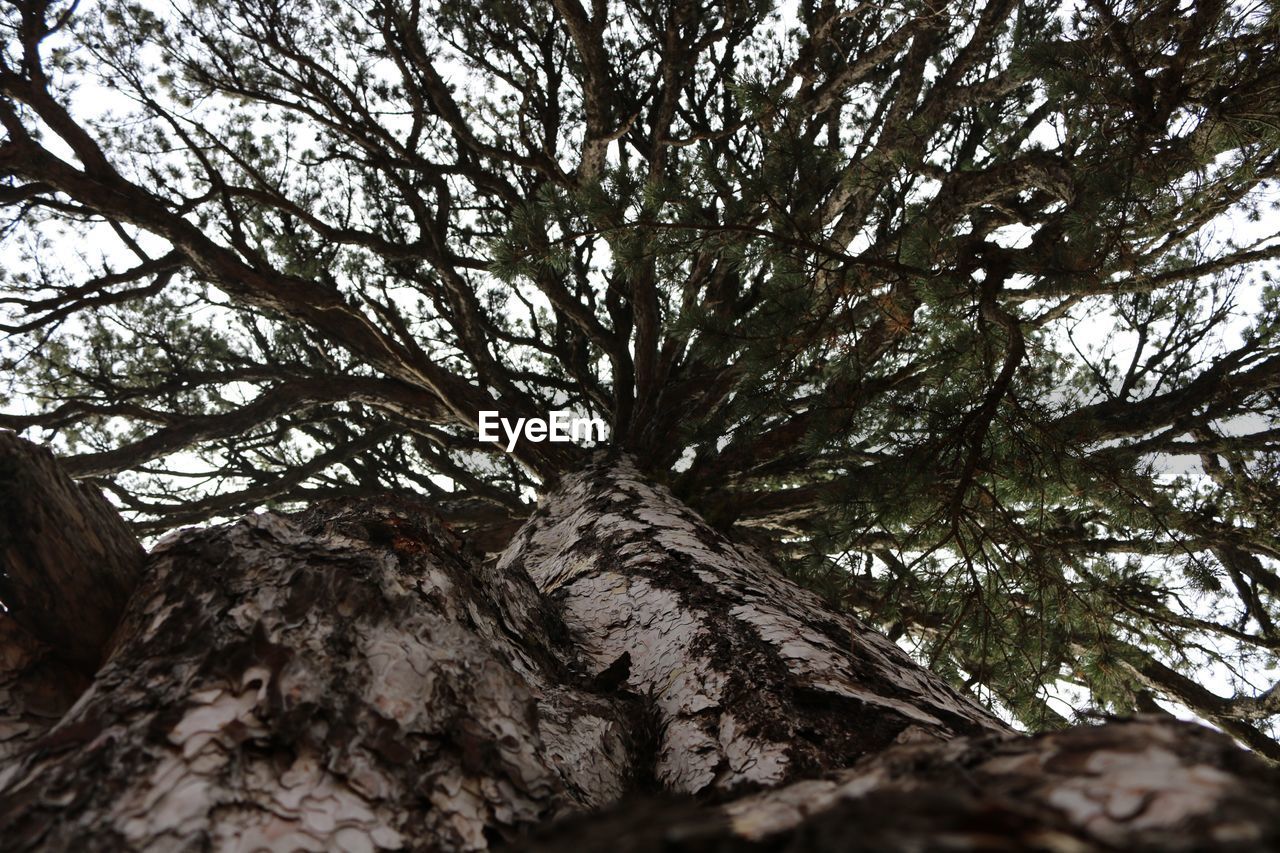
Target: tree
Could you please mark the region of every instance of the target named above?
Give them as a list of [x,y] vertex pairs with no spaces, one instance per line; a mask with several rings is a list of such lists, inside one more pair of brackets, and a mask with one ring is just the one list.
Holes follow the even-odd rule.
[[[7,490],[5,710],[22,738],[0,768],[0,827],[31,846],[186,844],[275,837],[284,845],[479,847],[566,812],[598,810],[632,791],[686,792],[727,806],[657,807],[696,844],[732,844],[726,830],[820,849],[825,834],[916,797],[938,820],[885,827],[887,847],[992,819],[1001,831],[1115,846],[1261,842],[1268,795],[1242,788],[1266,773],[1206,734],[1151,721],[1012,740],[992,709],[1036,732],[1067,724],[1046,698],[1063,681],[1082,686],[1096,712],[1152,712],[1174,699],[1273,761],[1280,689],[1248,683],[1277,649],[1277,303],[1269,277],[1280,246],[1263,213],[1275,208],[1280,21],[1268,5],[1136,3],[814,4],[719,3],[183,2],[165,10],[111,0],[90,8],[18,0],[0,18],[0,202],[6,206],[5,345],[14,405],[0,424],[56,444],[64,470],[111,495],[143,536],[264,507],[280,512],[164,539],[144,560],[107,510],[9,437],[6,454],[30,485]],[[610,436],[597,445],[479,441],[481,412],[533,419],[556,409],[606,420]],[[1063,803],[1091,772],[1090,790],[1114,793],[1107,819]],[[1201,685],[1206,660],[1237,674],[1234,696]],[[1136,781],[1115,769],[1114,755],[1174,773]],[[786,803],[822,793],[814,820]],[[1141,781],[1146,811],[1120,795]],[[955,773],[973,771],[973,791],[955,791]],[[1185,824],[1163,811],[1194,800]]]

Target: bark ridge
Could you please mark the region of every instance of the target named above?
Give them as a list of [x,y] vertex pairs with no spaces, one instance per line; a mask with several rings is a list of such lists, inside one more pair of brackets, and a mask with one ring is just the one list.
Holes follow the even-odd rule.
[[665,789],[681,792],[727,791],[743,785],[775,785],[843,766],[897,742],[950,738],[960,734],[1010,731],[1003,723],[914,662],[883,635],[855,619],[831,610],[816,596],[783,577],[753,551],[730,542],[664,488],[641,477],[632,459],[602,461],[566,479],[517,535],[499,563],[499,569],[529,576],[560,606],[577,645],[595,669],[602,670],[629,654],[628,688],[654,704],[661,729],[655,775]]

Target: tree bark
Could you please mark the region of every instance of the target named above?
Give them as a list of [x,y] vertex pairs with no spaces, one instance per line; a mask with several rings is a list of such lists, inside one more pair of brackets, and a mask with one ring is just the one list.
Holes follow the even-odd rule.
[[0,573],[0,601],[33,637],[48,644],[55,654],[92,673],[100,662],[108,639],[137,583],[144,552],[119,516],[96,489],[72,480],[62,471],[49,451],[0,429]]
[[851,769],[748,796],[711,809],[680,801],[655,800],[541,830],[523,849],[531,853],[682,853],[787,851],[791,853],[909,853],[962,850],[1058,853],[1097,851],[1255,851],[1280,849],[1280,773],[1239,749],[1230,739],[1204,727],[1160,717],[1146,717],[1031,737],[968,737],[947,742],[899,745],[864,760]]
[[779,575],[757,553],[728,541],[662,487],[644,480],[629,459],[598,465],[566,478],[552,498],[545,500],[499,562],[499,570],[526,572],[558,604],[579,648],[598,670],[625,662],[627,687],[654,707],[660,732],[655,776],[665,789],[684,793],[725,792],[744,785],[773,785],[848,766],[860,757],[896,743],[982,732],[1009,732],[1003,723],[919,666],[887,638],[852,617],[832,611],[819,598]]
[[[318,505],[297,516],[255,515],[225,527],[174,533],[152,551],[113,635],[110,656],[86,686],[43,664],[46,647],[11,620],[0,620],[0,830],[6,850],[480,850],[496,846],[550,850],[1087,849],[1257,846],[1277,839],[1277,793],[1273,773],[1216,732],[1153,719],[1024,739],[914,663],[891,642],[781,577],[757,554],[725,539],[626,459],[598,462],[552,488],[499,561],[482,563],[423,505],[392,498]],[[635,801],[654,794],[692,797]]]
[[564,631],[527,578],[481,572],[460,554],[462,545],[417,505],[389,501],[312,511],[295,521],[272,515],[251,516],[227,528],[184,532],[156,547],[118,630],[114,653],[84,695],[55,728],[0,773],[0,835],[10,850],[345,849],[434,848],[470,851],[569,810],[594,808],[615,800],[630,783],[632,745],[621,699],[593,695],[561,662]]
[[8,613],[0,613],[0,769],[12,757],[22,753],[58,721],[90,683],[90,679],[77,668],[60,659],[49,645],[35,638]]

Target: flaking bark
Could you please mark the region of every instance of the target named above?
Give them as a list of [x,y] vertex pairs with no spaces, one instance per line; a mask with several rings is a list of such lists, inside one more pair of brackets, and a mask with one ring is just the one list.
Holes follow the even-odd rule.
[[628,728],[620,722],[622,702],[579,689],[557,658],[555,621],[530,584],[507,573],[497,585],[460,555],[460,544],[417,505],[384,501],[307,514],[300,525],[275,515],[251,516],[227,528],[178,534],[156,548],[119,631],[117,647],[91,687],[59,725],[0,773],[0,834],[9,850],[344,849],[483,849],[494,839],[570,810],[599,807],[618,797],[628,782],[631,764]]
[[678,801],[652,801],[547,828],[520,848],[528,853],[574,850],[578,853],[782,853],[965,851],[1040,851],[1044,853],[1086,853],[1090,851],[1250,851],[1278,849],[1280,839],[1280,775],[1216,731],[1162,717],[1135,719],[1034,737],[975,737],[941,743],[898,745],[847,770],[752,795],[709,810]]
[[[499,562],[479,563],[425,505],[391,498],[318,505],[297,516],[254,515],[222,528],[175,533],[153,550],[92,685],[7,616],[0,616],[0,834],[6,850],[469,850],[684,851],[1261,849],[1280,843],[1280,786],[1273,771],[1213,731],[1153,718],[1024,739],[946,686],[867,626],[838,615],[773,571],[762,557],[725,539],[624,459],[593,465],[554,488]],[[634,801],[654,786],[697,799]]]
[[743,785],[775,785],[853,763],[896,742],[1008,730],[1004,724],[915,663],[883,635],[847,615],[834,612],[816,596],[784,578],[754,552],[730,542],[660,486],[643,479],[630,459],[599,463],[566,479],[515,538],[498,568],[532,576],[542,590],[560,604],[567,624],[591,666],[601,671],[627,656],[626,686],[652,703],[661,726],[655,776],[666,789],[685,793],[726,792]]

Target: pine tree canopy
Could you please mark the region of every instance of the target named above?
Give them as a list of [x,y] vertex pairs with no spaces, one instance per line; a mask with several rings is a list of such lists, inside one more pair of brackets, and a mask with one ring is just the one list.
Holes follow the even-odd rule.
[[[626,452],[720,530],[772,554],[831,601],[868,617],[937,671],[1034,730],[1064,725],[1063,690],[1082,711],[1127,712],[1178,702],[1273,759],[1280,692],[1265,681],[1280,646],[1280,292],[1271,279],[1280,255],[1280,10],[1272,3],[1146,0],[802,1],[776,6],[766,0],[176,0],[165,2],[8,0],[0,14],[0,313],[5,403],[0,425],[57,446],[69,471],[106,488],[144,534],[269,507],[391,492],[423,495],[481,551],[496,551],[528,515],[539,492],[601,451]],[[479,441],[482,411],[516,420],[564,410],[608,424],[603,442]]]

